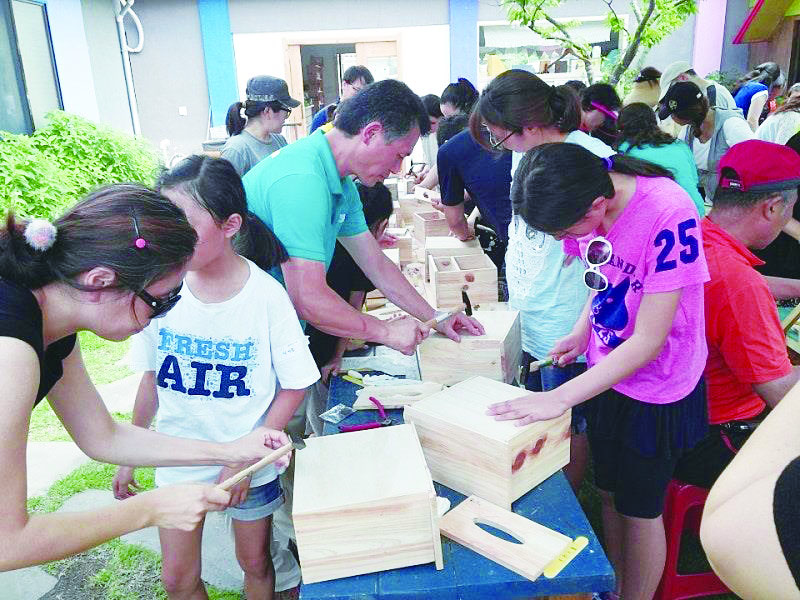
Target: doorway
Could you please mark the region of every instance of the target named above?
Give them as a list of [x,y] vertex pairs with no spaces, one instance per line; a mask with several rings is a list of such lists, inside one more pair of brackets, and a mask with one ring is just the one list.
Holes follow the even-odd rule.
[[303,101],[302,108],[292,112],[286,124],[296,139],[307,136],[314,113],[324,106],[337,101],[341,92],[341,77],[348,67],[355,65],[364,65],[370,70],[376,81],[389,78],[401,79],[401,67],[399,55],[399,43],[398,39],[360,40],[351,38],[324,40],[294,40],[286,42],[286,71],[291,96]]

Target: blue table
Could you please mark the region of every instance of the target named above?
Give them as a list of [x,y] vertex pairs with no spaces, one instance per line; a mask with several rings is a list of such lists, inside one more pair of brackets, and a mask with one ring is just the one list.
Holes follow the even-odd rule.
[[[614,586],[614,572],[599,542],[563,474],[559,471],[511,505],[513,511],[573,538],[584,534],[590,542],[557,577],[550,579],[541,576],[533,582],[470,550],[442,536],[444,569],[437,572],[433,563],[300,586],[300,597],[304,600],[430,599],[477,600],[573,595],[611,590]],[[328,408],[340,403],[351,405],[355,399],[356,385],[336,377],[331,380]],[[364,423],[378,418],[377,411],[359,410],[340,424]],[[466,497],[435,482],[436,494],[449,498],[453,507]],[[386,411],[396,423],[402,423],[402,409]],[[338,425],[325,424],[324,435],[338,433]]]

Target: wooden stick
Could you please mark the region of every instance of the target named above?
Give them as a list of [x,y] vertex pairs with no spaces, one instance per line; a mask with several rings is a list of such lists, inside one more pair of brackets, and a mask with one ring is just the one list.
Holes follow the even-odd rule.
[[[447,316],[438,322],[442,322],[445,320],[466,309],[466,305],[462,303],[459,306],[452,309],[448,312]],[[423,327],[428,328],[434,327],[438,323],[435,317],[431,319],[422,323]]]
[[531,362],[529,369],[530,372],[537,372],[540,368],[554,364],[556,361],[555,357],[551,356],[547,358],[537,361]]
[[215,486],[226,491],[256,471],[273,462],[290,452],[293,448],[293,443],[291,442],[265,456],[257,462]]

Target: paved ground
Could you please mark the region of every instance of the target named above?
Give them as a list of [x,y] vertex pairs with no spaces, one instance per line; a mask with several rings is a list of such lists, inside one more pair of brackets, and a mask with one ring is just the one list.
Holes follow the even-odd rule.
[[[56,481],[67,475],[80,465],[89,460],[73,442],[30,442],[27,451],[28,497],[42,495]],[[236,561],[229,526],[224,516],[214,512],[207,517],[203,542],[203,579],[216,587],[228,589],[239,589],[242,583],[242,573]],[[36,600],[50,591],[56,584],[57,579],[36,566],[9,572],[0,572],[0,597],[4,600]],[[127,412],[132,410],[137,386],[140,378],[138,374],[98,388],[110,411]],[[115,501],[110,491],[89,490],[72,497],[60,510],[65,511],[85,510]],[[130,543],[142,545],[156,552],[160,551],[157,529],[150,528],[126,535],[122,539]],[[276,589],[283,589],[285,585],[278,581]]]

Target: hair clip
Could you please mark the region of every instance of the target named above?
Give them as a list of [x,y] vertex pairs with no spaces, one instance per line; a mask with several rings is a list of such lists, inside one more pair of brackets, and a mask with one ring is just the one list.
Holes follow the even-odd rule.
[[133,213],[132,216],[133,223],[136,237],[133,243],[134,247],[140,250],[146,248],[147,242],[141,235],[139,230],[138,223],[135,213]]
[[24,236],[28,245],[40,252],[44,252],[50,249],[53,245],[57,236],[57,229],[52,223],[45,219],[34,219],[27,224],[24,231]]
[[608,171],[612,171],[613,169],[613,161],[611,157],[603,157],[602,159],[605,164]]

